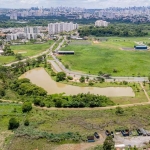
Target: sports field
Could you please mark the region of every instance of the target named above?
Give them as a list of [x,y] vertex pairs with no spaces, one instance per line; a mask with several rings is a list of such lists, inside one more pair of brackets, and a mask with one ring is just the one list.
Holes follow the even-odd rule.
[[[112,37],[105,40],[101,38],[95,39],[95,38],[90,41],[72,41],[68,46],[61,49],[62,50],[66,50],[75,51],[75,55],[68,55],[58,56],[65,65],[69,65],[69,68],[72,70],[81,71],[87,73],[94,74],[98,74],[99,70],[100,71],[104,73],[108,73],[114,76],[147,76],[150,72],[150,51],[139,50],[137,51],[134,50],[134,45],[141,44],[146,44],[150,43],[150,41],[149,37],[137,38],[118,38]],[[123,49],[127,49],[128,50],[123,50]]]

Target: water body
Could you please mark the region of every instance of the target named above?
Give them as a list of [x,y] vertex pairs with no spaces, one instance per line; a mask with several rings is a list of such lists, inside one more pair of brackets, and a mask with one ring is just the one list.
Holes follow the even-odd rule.
[[87,93],[89,92],[93,94],[106,95],[104,96],[115,97],[127,96],[134,97],[135,95],[135,94],[131,87],[108,87],[104,88],[92,87],[81,87],[69,85],[57,82],[54,81],[44,69],[45,68],[37,68],[32,70],[31,70],[22,75],[20,78],[26,78],[30,79],[30,81],[34,84],[35,84],[40,87],[44,88],[48,93],[48,94],[63,93],[63,92],[67,94],[65,95],[75,95],[79,93]]

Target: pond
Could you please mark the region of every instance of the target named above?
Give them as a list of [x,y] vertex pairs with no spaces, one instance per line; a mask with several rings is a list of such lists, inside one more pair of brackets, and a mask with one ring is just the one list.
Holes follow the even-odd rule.
[[33,69],[27,72],[21,76],[19,77],[22,78],[26,78],[30,79],[30,81],[34,84],[35,84],[40,87],[44,88],[48,93],[49,94],[62,93],[66,93],[66,95],[75,95],[79,93],[86,93],[90,92],[91,94],[95,94],[104,95],[110,97],[123,97],[121,96],[135,97],[135,94],[131,87],[108,87],[104,88],[92,87],[81,87],[69,85],[57,82],[54,81],[45,70],[44,68],[35,68],[37,69]]

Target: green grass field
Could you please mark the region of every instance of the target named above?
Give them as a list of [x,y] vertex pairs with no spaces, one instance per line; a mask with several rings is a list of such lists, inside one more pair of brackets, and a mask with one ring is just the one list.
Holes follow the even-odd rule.
[[[92,134],[96,131],[99,133],[103,134],[106,129],[115,131],[114,130],[122,127],[132,129],[140,127],[144,127],[145,129],[150,130],[150,126],[149,122],[150,118],[149,116],[150,112],[149,105],[145,106],[140,106],[125,108],[123,109],[124,111],[122,115],[116,115],[116,109],[102,110],[88,110],[84,111],[78,110],[79,111],[71,110],[44,110],[34,109],[29,113],[25,115],[21,113],[21,106],[17,104],[8,104],[0,103],[0,112],[1,118],[0,116],[1,125],[0,132],[7,132],[8,122],[11,117],[17,117],[20,122],[20,129],[16,129],[18,130],[23,129],[24,131],[28,131],[31,135],[36,133],[36,131],[42,131],[51,133],[74,132],[78,132],[82,135],[86,136]],[[11,143],[6,140],[5,141],[9,145],[5,146],[10,150],[21,150],[36,149],[37,147],[41,149],[46,150],[49,145],[51,149],[54,146],[58,146],[58,144],[49,142],[47,140],[39,138],[38,139],[30,138],[30,141],[28,136],[21,136],[17,137],[11,136],[10,141],[12,141]],[[27,128],[22,124],[25,118],[29,119],[30,124]],[[14,112],[14,108],[16,108],[16,112]]]
[[19,45],[11,46],[11,48],[14,52],[15,53],[22,52],[22,55],[25,56],[32,56],[42,52],[49,48],[52,43],[54,42],[52,41],[50,41],[42,44],[38,44],[24,45]]
[[[14,52],[16,55],[18,52],[22,52],[20,54],[25,57],[32,56],[33,56],[42,52],[48,49],[54,42],[52,41],[48,41],[48,42],[41,44],[31,44],[27,45],[29,44],[23,45],[19,45],[11,46],[11,48]],[[15,56],[0,56],[0,65],[1,65],[13,62],[13,61],[17,61],[15,58]]]
[[[122,48],[129,48],[133,49],[137,42],[138,43],[145,43],[145,44],[150,42],[150,40],[148,37],[138,38],[124,38],[114,37],[110,38],[106,38],[108,39],[105,41],[101,41],[101,40],[96,44],[91,41],[91,45],[87,43],[85,46],[84,41],[80,41],[79,40],[77,45],[76,41],[71,43],[66,47],[61,49],[64,50],[71,50],[75,51],[75,55],[68,55],[58,56],[65,65],[68,64],[71,70],[81,71],[87,73],[94,74],[98,74],[99,71],[102,71],[104,73],[109,73],[114,76],[146,76],[150,73],[150,69],[149,65],[150,61],[150,51],[144,51],[126,50],[122,50]],[[117,71],[115,74],[113,71],[115,68]]]

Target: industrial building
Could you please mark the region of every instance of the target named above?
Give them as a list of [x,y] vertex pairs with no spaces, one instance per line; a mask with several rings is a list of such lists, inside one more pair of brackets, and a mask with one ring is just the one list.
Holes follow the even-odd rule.
[[139,46],[135,46],[133,47],[137,50],[147,50],[149,48],[145,45],[137,45]]

